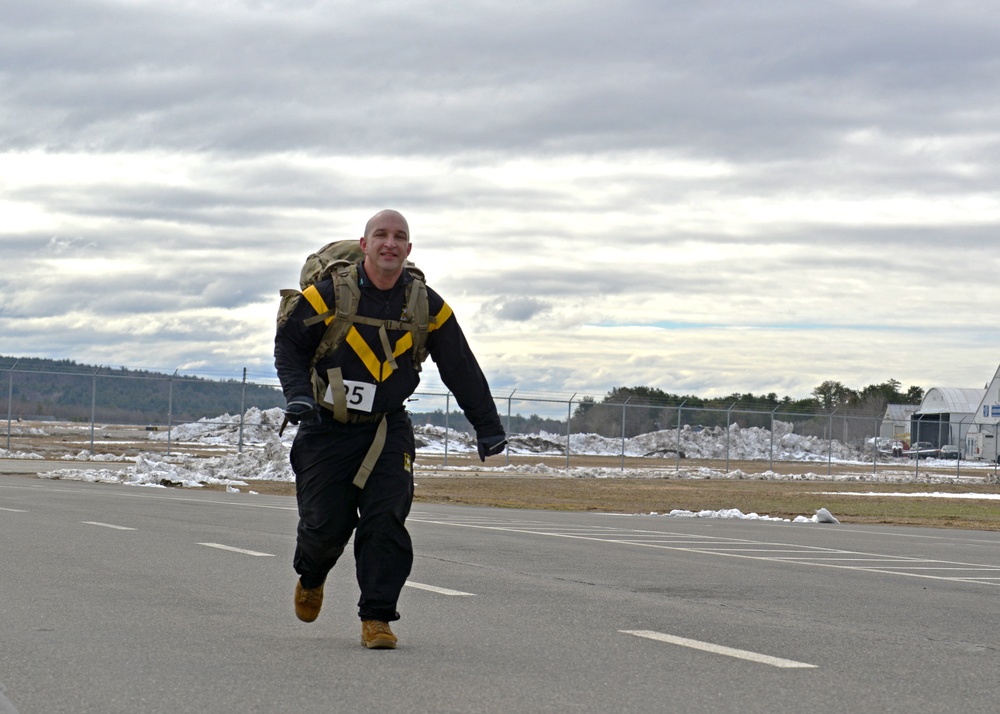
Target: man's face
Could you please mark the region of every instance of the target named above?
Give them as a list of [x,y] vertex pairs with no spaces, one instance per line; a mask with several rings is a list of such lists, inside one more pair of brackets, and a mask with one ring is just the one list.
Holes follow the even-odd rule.
[[366,258],[365,265],[376,268],[385,275],[397,275],[401,272],[406,259],[410,253],[411,245],[409,241],[408,225],[401,215],[390,212],[377,215],[371,222],[370,230],[361,240],[361,246]]

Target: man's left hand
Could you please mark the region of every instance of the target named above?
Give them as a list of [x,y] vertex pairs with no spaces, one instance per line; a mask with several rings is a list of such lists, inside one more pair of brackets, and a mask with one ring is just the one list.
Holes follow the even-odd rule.
[[477,439],[478,454],[483,463],[486,457],[502,453],[507,444],[507,438],[505,434],[501,434],[496,436],[482,437]]

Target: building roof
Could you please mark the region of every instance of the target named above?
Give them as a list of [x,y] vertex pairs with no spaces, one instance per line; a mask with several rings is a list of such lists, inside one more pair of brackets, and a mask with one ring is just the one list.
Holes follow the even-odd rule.
[[984,389],[954,388],[940,388],[934,387],[927,392],[916,413],[921,414],[975,414],[987,390]]
[[909,404],[888,404],[883,419],[891,421],[909,421],[911,415],[917,411],[919,405]]

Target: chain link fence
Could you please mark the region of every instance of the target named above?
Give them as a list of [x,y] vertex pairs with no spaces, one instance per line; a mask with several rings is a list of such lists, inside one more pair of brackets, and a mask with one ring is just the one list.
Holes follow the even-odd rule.
[[[574,457],[598,454],[620,458],[621,468],[637,459],[681,467],[682,461],[713,460],[730,472],[740,462],[752,461],[773,471],[776,463],[806,461],[831,472],[834,463],[870,464],[873,474],[880,468],[905,466],[920,474],[922,454],[907,453],[900,442],[899,424],[887,431],[883,427],[883,414],[838,411],[803,413],[777,407],[770,411],[740,409],[736,403],[726,409],[676,404],[643,403],[630,398],[618,403],[603,403],[593,396],[522,392],[517,389],[493,395],[512,442],[526,447],[543,435],[546,454],[565,455],[565,465],[570,468]],[[102,368],[84,372],[72,362],[63,369],[24,369],[15,364],[0,372],[5,377],[0,402],[0,419],[5,419],[1,444],[9,455],[29,450],[33,431],[46,423],[68,424],[73,438],[66,437],[66,449],[96,450],[123,433],[156,432],[146,448],[171,453],[177,427],[194,421],[238,427],[237,451],[244,449],[244,423],[247,413],[284,407],[284,399],[275,377],[243,370],[241,376],[219,379],[121,369]],[[473,431],[446,388],[417,390],[408,405],[416,425],[444,427],[446,463],[449,433]],[[961,444],[969,423],[940,422],[921,424],[919,438],[934,445]],[[954,471],[960,475],[964,464],[956,458]]]

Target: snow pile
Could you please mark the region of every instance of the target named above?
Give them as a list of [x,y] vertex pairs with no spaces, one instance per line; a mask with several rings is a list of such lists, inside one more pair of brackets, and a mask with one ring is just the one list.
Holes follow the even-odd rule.
[[[685,426],[678,430],[663,430],[624,439],[624,455],[631,457],[670,456],[679,452],[686,458],[722,459],[727,457],[738,460],[765,460],[772,457],[778,460],[860,462],[865,456],[857,449],[837,441],[795,434],[791,423],[775,421],[774,436],[769,430],[757,427],[743,429],[736,425],[700,429]],[[177,444],[235,445],[239,444],[239,415],[224,414],[218,417],[175,426],[169,431],[150,432],[149,439],[163,441],[169,439]],[[425,424],[414,426],[417,452],[440,455],[446,452],[459,454],[474,453],[476,448],[475,436],[454,429]],[[566,455],[567,436],[542,431],[537,434],[515,434],[510,436],[509,449],[513,455]],[[251,408],[244,415],[243,444],[266,444],[279,429],[284,418],[281,408],[262,410]],[[623,454],[623,440],[592,434],[570,434],[569,449],[571,455],[613,456]],[[294,437],[296,426],[288,425],[285,431],[286,444]]]
[[[744,514],[737,508],[717,510],[704,510],[697,512],[675,509],[663,515],[667,517],[690,518],[732,519],[783,522],[806,523],[826,523],[839,524],[838,520],[825,508],[819,508],[812,517],[798,516],[794,519],[789,519],[780,517],[762,516],[755,513]],[[649,516],[659,516],[657,512],[651,512]]]
[[[209,444],[236,445],[240,443],[240,416],[227,414],[210,419],[204,418],[196,422],[174,426],[168,431],[160,431],[150,432],[149,438],[154,440]],[[252,406],[243,416],[243,427],[242,438],[244,444],[264,444],[280,429],[283,419],[283,410],[279,408],[261,410]]]
[[[248,448],[240,453],[208,458],[201,458],[185,455],[166,457],[150,454],[141,454],[133,459],[124,456],[120,460],[131,460],[133,464],[121,470],[100,469],[94,470],[62,470],[38,474],[42,478],[117,483],[131,485],[201,487],[205,485],[247,486],[251,481],[295,481],[288,459],[289,447],[277,434],[277,427],[267,427],[267,413],[254,409],[257,429],[249,431],[251,435],[262,440],[253,448]],[[201,443],[227,443],[234,436],[221,430],[217,419],[183,426],[190,441],[208,440]],[[238,419],[228,425],[231,431],[238,430]],[[281,414],[281,409],[268,411]],[[244,429],[245,440],[248,431],[245,424]]]
[[[720,459],[729,458],[739,460],[765,460],[772,457],[777,460],[818,461],[831,459],[837,461],[861,461],[865,457],[858,449],[833,440],[795,434],[791,423],[776,421],[774,432],[759,427],[741,428],[736,423],[726,427],[696,428],[682,426],[679,435],[677,429],[653,432],[626,439],[605,437],[594,434],[570,434],[569,439],[569,453],[579,455],[622,455],[633,457],[674,456],[678,451],[686,458]],[[418,452],[443,453],[446,439],[448,451],[458,453],[476,451],[474,436],[465,433],[430,425],[418,425],[414,430],[418,440]],[[542,431],[537,434],[511,435],[509,445],[511,454],[559,455],[566,453],[567,436]]]
[[60,460],[85,461],[100,461],[104,462],[111,461],[128,461],[132,458],[124,455],[101,454],[97,454],[84,450],[74,454],[67,454],[60,457]]
[[0,448],[0,458],[21,459],[43,459],[44,457],[36,453],[12,451],[6,449]]
[[[740,519],[745,520],[777,521],[786,522],[790,520],[785,518],[766,516],[761,516],[756,513],[744,514],[738,509],[732,508],[717,511],[707,510],[696,512],[685,510],[675,509],[664,515],[671,517],[692,518]],[[653,516],[660,515],[654,512],[649,514]]]

